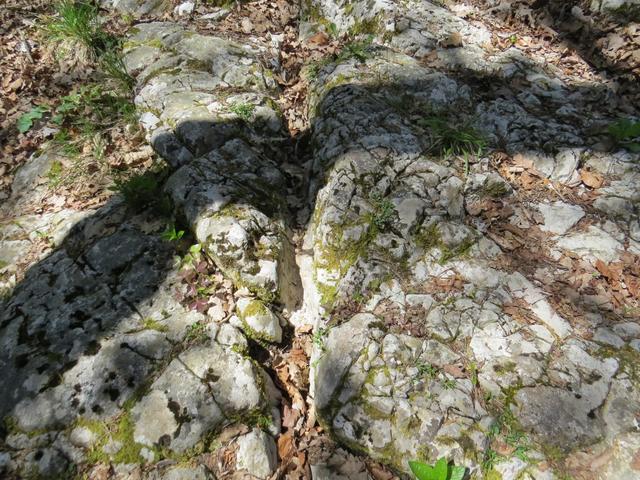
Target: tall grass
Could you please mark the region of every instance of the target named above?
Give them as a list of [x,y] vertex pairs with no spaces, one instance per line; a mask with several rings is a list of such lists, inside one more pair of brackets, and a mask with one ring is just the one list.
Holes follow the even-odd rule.
[[120,51],[121,44],[119,39],[105,31],[100,20],[98,7],[92,0],[60,0],[55,6],[55,14],[45,20],[44,31],[51,40],[55,42],[80,46],[87,50],[104,74],[118,82],[123,88],[130,90],[133,85],[133,79],[126,71]]

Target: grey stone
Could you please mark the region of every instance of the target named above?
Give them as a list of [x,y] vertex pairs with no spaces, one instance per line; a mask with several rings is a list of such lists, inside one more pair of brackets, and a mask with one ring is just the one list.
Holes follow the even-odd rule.
[[515,397],[515,403],[512,409],[524,428],[533,431],[540,440],[546,443],[562,449],[572,446],[587,445],[599,439],[604,434],[604,422],[598,413],[594,414],[589,404],[576,398],[575,394],[562,389],[545,386],[537,386],[519,390]]

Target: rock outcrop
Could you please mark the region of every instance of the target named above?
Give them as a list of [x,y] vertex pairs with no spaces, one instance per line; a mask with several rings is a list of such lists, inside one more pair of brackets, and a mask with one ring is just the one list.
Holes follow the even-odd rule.
[[[132,27],[124,45],[124,64],[135,80],[135,102],[150,145],[172,170],[162,189],[174,216],[187,225],[197,245],[190,255],[209,257],[237,293],[230,312],[208,313],[181,303],[182,265],[150,210],[133,215],[118,198],[94,211],[20,219],[22,226],[4,224],[0,235],[0,260],[14,267],[29,245],[23,227],[49,229],[57,250],[34,263],[20,283],[3,286],[13,293],[0,303],[0,414],[7,419],[0,468],[17,475],[64,476],[77,465],[107,462],[122,477],[141,463],[148,478],[214,478],[209,468],[182,462],[216,448],[214,438],[224,429],[250,426],[231,435],[235,468],[266,479],[278,468],[275,438],[280,434],[279,391],[251,349],[285,342],[296,324],[314,326],[310,395],[319,421],[343,446],[408,474],[410,460],[433,462],[443,456],[467,468],[471,479],[560,479],[567,472],[589,473],[593,479],[635,478],[638,474],[640,325],[635,308],[590,279],[599,275],[637,291],[630,269],[638,269],[640,250],[639,196],[640,154],[602,148],[598,132],[617,117],[618,106],[614,91],[584,84],[514,47],[499,52],[489,46],[493,34],[480,22],[465,20],[451,10],[426,1],[378,2],[319,0],[308,5],[306,32],[328,28],[357,38],[343,52],[307,70],[310,147],[302,204],[312,213],[304,226],[286,198],[299,192],[278,151],[289,135],[276,102],[279,88],[258,47],[192,31],[175,22],[146,22]],[[365,470],[328,463],[309,468],[315,478],[367,478]],[[30,186],[50,161],[45,154],[30,161],[16,180]],[[108,5],[144,15],[158,11],[163,2],[112,2]],[[541,180],[546,190],[525,187],[524,174]],[[517,160],[515,167],[502,165],[504,156]],[[303,240],[294,246],[294,229]]]

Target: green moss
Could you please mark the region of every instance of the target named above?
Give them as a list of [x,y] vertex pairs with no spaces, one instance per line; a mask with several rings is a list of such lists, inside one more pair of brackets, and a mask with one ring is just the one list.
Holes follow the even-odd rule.
[[187,326],[184,338],[184,342],[203,342],[208,339],[207,324],[203,321],[199,320],[194,323],[188,326]]
[[441,265],[443,265],[449,261],[454,258],[460,257],[464,257],[469,251],[474,244],[475,240],[469,237],[460,244],[454,248],[450,248],[443,245],[441,248],[442,252],[438,262]]
[[190,58],[183,64],[188,68],[192,70],[199,71],[203,71],[208,72],[211,68],[211,63],[206,61]]
[[23,434],[30,438],[34,438],[46,434],[52,430],[42,428],[31,430],[25,431],[20,429],[17,421],[13,416],[7,415],[3,420],[5,430],[9,434]]
[[352,13],[354,9],[354,5],[351,3],[347,2],[344,6],[344,12],[348,17]]
[[248,317],[253,317],[259,315],[268,315],[269,311],[265,305],[259,300],[252,300],[246,308],[240,312],[240,318],[244,319]]
[[350,83],[353,77],[342,74],[338,74],[334,79],[324,85],[324,90],[329,91],[341,85],[345,84]]
[[[143,41],[129,40],[125,41],[122,45],[122,49],[125,51],[131,50],[141,46],[147,46],[163,50],[165,46],[159,38],[154,38],[149,40]],[[131,31],[135,29],[130,29],[130,33]],[[139,31],[134,33],[140,32]]]
[[452,259],[457,257],[461,257],[466,255],[475,243],[475,240],[472,236],[467,238],[457,246],[453,248],[446,246],[443,241],[436,222],[421,228],[414,236],[414,240],[417,245],[426,251],[436,248],[440,248],[441,254],[438,260],[439,265],[443,265]]
[[414,240],[417,245],[426,251],[428,251],[433,248],[438,247],[441,243],[441,235],[439,231],[437,223],[434,222],[429,225],[425,227],[423,226],[414,236]]
[[258,332],[249,325],[246,320],[247,318],[260,315],[268,315],[270,312],[261,300],[252,300],[249,304],[243,311],[238,310],[239,316],[242,323],[242,327],[247,337],[261,343],[265,341],[270,342],[274,341],[274,339],[262,332]]
[[273,422],[271,415],[260,409],[256,409],[242,415],[241,422],[245,424],[250,427],[258,427],[264,430],[268,430],[272,426]]
[[517,366],[515,362],[511,361],[507,361],[507,362],[501,365],[494,365],[493,369],[496,373],[501,374],[510,373],[515,372]]
[[230,348],[232,352],[233,352],[245,358],[249,357],[249,351],[247,347],[247,346],[242,345],[238,344],[233,344]]
[[508,193],[508,188],[506,184],[500,181],[488,182],[487,180],[483,186],[483,191],[484,195],[491,197],[496,198],[502,197]]
[[497,471],[495,469],[491,469],[491,470],[485,473],[485,480],[502,480],[503,478],[501,474]]
[[[145,446],[133,441],[134,425],[128,410],[126,410],[112,422],[79,418],[73,427],[83,427],[88,429],[95,434],[96,440],[87,453],[87,461],[90,463],[127,463],[142,464],[143,460],[139,453]],[[120,442],[122,446],[115,454],[108,454],[103,451],[104,447],[111,442]],[[146,447],[153,451],[153,447]]]
[[143,329],[150,329],[155,330],[161,332],[167,332],[169,328],[165,325],[151,318],[145,318],[143,321]]
[[371,18],[355,22],[348,30],[348,34],[353,37],[361,35],[378,35],[384,33],[383,18],[383,12],[379,12],[378,14]]
[[605,344],[593,353],[600,358],[615,358],[619,363],[619,369],[627,374],[636,386],[640,386],[640,352],[639,352],[627,344],[621,348],[615,348]]
[[162,75],[176,76],[182,73],[182,68],[178,67],[163,67],[155,70],[150,73],[144,78],[144,82],[146,83]]

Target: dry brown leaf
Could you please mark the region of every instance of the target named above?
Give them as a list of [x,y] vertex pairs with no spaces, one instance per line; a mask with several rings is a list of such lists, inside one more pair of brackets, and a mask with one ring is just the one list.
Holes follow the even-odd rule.
[[601,274],[609,280],[617,282],[620,280],[620,276],[622,273],[623,265],[618,263],[619,264],[614,264],[606,265],[602,260],[598,259],[595,264],[595,266],[599,273]]
[[604,183],[604,179],[602,175],[596,172],[591,171],[583,168],[580,172],[580,177],[583,183],[588,187],[596,189],[601,187]]
[[287,405],[285,405],[283,410],[282,421],[282,426],[288,428],[293,428],[296,424],[301,415],[300,411],[296,409],[293,409]]
[[625,273],[624,280],[628,290],[632,297],[636,299],[640,299],[640,280],[636,277],[626,274]]
[[281,460],[286,459],[290,457],[294,450],[293,439],[291,432],[287,431],[278,437],[277,441],[278,455]]
[[455,378],[464,378],[467,376],[462,367],[452,364],[448,364],[443,367],[443,370],[448,374],[454,377]]
[[326,33],[321,31],[310,37],[307,41],[307,45],[311,48],[316,48],[322,46],[329,45],[330,39]]

